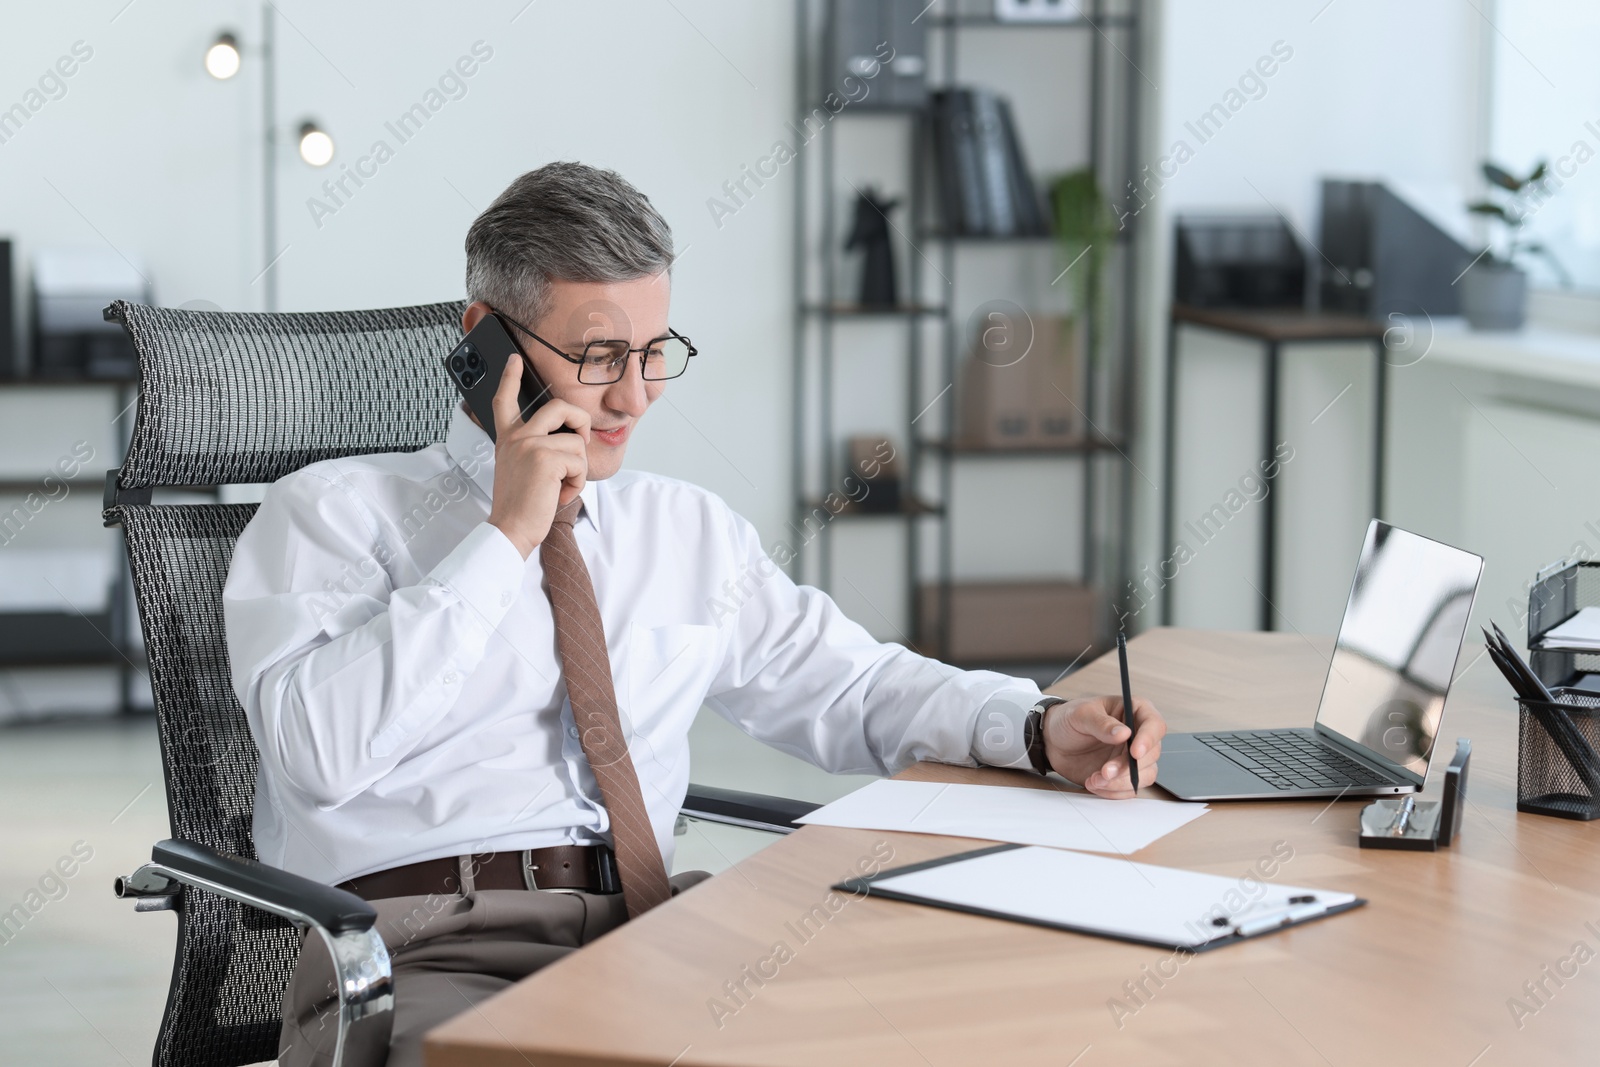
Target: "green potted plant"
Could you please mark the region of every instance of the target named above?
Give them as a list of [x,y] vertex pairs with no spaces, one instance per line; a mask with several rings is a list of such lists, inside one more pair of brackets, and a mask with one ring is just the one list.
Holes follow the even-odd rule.
[[1555,256],[1541,243],[1525,239],[1522,229],[1544,198],[1530,202],[1529,195],[1544,192],[1543,184],[1549,171],[1542,160],[1526,178],[1517,178],[1505,169],[1487,161],[1482,164],[1482,171],[1495,196],[1469,204],[1467,210],[1499,224],[1502,233],[1498,253],[1493,240],[1459,279],[1461,309],[1471,328],[1481,330],[1515,330],[1522,326],[1526,316],[1527,276],[1517,265],[1520,257],[1540,255],[1550,264],[1565,287],[1571,280]]
[[1093,428],[1082,408],[1088,401],[1079,393],[1086,383],[1086,368],[1097,367],[1103,346],[1108,296],[1102,283],[1103,270],[1114,245],[1115,222],[1092,169],[1082,168],[1058,176],[1047,189],[1053,234],[1060,259],[1053,284],[1064,284],[1070,297],[1071,312],[1063,319],[1037,323],[1042,358],[1034,360],[1033,370],[1042,438],[1053,439],[1090,433]]
[[1062,272],[1071,295],[1072,317],[1080,322],[1092,321],[1097,328],[1101,323],[1100,308],[1090,306],[1104,302],[1104,295],[1098,283],[1114,237],[1114,220],[1092,169],[1082,168],[1062,175],[1052,182],[1048,190],[1054,234],[1061,258]]

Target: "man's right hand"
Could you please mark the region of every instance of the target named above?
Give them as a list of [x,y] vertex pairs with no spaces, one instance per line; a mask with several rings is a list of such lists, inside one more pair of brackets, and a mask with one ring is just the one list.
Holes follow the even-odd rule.
[[[523,422],[517,401],[524,370],[522,357],[508,359],[493,401],[496,435],[492,506],[488,521],[500,530],[526,559],[547,535],[557,508],[577,498],[586,481],[590,417],[582,408],[552,397]],[[562,425],[572,428],[573,433],[555,433]]]

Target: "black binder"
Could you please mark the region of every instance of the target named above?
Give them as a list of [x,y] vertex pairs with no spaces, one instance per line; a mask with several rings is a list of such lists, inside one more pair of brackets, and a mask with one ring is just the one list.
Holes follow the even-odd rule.
[[932,110],[933,140],[943,212],[943,223],[948,233],[960,235],[973,235],[987,233],[987,216],[982,196],[970,90],[948,89],[935,93]]
[[930,109],[931,142],[945,232],[956,236],[1035,236],[1049,233],[1046,213],[1028,169],[1009,103],[1002,97],[982,89],[952,88],[933,93]]
[[1009,102],[1003,97],[998,97],[997,105],[1004,134],[1017,234],[1027,236],[1041,236],[1050,233],[1050,228],[1023,151]]
[[974,137],[980,176],[981,196],[987,225],[983,232],[998,236],[1009,236],[1018,232],[1013,196],[1014,181],[1007,141],[1007,133],[1001,115],[1001,101],[994,93],[984,90],[974,90],[968,95],[972,103]]

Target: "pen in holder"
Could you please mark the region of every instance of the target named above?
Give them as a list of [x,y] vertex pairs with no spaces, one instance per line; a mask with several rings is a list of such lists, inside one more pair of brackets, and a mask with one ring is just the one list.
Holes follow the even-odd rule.
[[1471,754],[1471,739],[1457,739],[1456,752],[1445,772],[1440,801],[1418,801],[1416,792],[1400,799],[1377,800],[1362,811],[1359,824],[1359,845],[1363,848],[1427,851],[1449,846],[1458,834],[1466,801],[1467,772]]
[[1600,697],[1559,688],[1552,690],[1555,702],[1519,698],[1518,811],[1589,821],[1600,816],[1600,726]]

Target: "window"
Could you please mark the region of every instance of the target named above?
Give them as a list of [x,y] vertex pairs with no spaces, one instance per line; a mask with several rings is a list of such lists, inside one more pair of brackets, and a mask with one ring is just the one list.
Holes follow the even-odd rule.
[[[1520,0],[1492,5],[1483,0],[1472,0],[1488,20],[1492,54],[1489,140],[1491,160],[1523,178],[1541,161],[1549,163],[1550,176],[1544,189],[1524,198],[1524,239],[1541,243],[1560,263],[1560,269],[1534,255],[1520,261],[1535,286],[1562,285],[1562,268],[1575,288],[1600,294],[1600,63],[1595,62],[1596,47],[1600,44],[1600,5],[1591,0]],[[1504,250],[1503,233],[1496,227],[1495,251]]]

